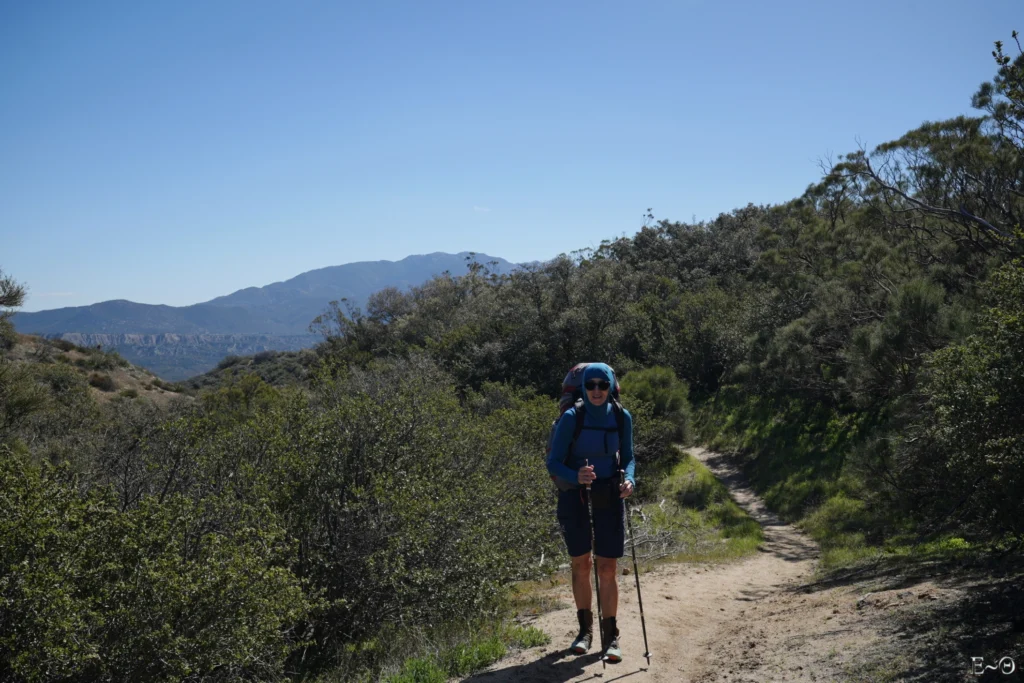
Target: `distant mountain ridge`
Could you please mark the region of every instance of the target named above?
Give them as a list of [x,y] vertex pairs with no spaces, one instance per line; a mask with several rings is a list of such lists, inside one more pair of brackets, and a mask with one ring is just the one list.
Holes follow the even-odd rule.
[[390,285],[405,291],[447,271],[459,276],[467,272],[467,256],[501,274],[512,272],[518,266],[500,258],[466,251],[456,254],[438,253],[410,256],[398,261],[359,262],[307,271],[283,282],[244,289],[197,304],[182,307],[142,304],[124,300],[113,300],[85,306],[15,314],[11,321],[20,333],[66,338],[80,345],[113,348],[131,362],[158,373],[163,379],[180,380],[212,369],[226,355],[245,355],[268,350],[289,351],[312,347],[321,339],[308,331],[312,320],[327,309],[330,301],[344,298],[362,308],[371,294]]
[[[345,298],[361,307],[372,293],[388,286],[404,289],[420,284],[447,270],[458,276],[465,272],[469,251],[455,254],[437,253],[410,256],[398,261],[359,262],[307,271],[288,280],[260,287],[250,287],[205,302],[183,307],[134,303],[126,300],[112,300],[91,305],[15,314],[11,320],[20,333],[48,335],[69,333],[94,334],[222,334],[226,335],[249,334],[293,335],[309,334],[309,323],[327,308],[329,301]],[[517,267],[506,260],[482,254],[474,254],[474,260],[481,263],[498,262],[494,269],[498,273],[509,273]]]

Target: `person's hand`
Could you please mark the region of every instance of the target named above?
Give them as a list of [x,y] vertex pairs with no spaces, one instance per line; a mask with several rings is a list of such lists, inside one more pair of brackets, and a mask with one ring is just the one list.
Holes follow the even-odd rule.
[[585,465],[578,470],[578,483],[582,485],[589,486],[592,482],[596,480],[596,476],[594,473],[594,467],[589,465],[588,461],[585,461]]
[[620,484],[620,498],[627,498],[633,493],[634,489],[633,483],[627,479]]

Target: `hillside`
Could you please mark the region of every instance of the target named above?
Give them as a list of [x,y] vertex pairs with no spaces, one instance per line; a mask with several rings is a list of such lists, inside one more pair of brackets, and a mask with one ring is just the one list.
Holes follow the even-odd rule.
[[181,386],[190,391],[209,389],[215,390],[232,383],[246,375],[256,375],[264,382],[275,387],[284,387],[302,383],[306,381],[312,368],[319,358],[316,352],[310,348],[299,351],[266,351],[246,356],[228,355],[221,359],[215,368],[182,381]]
[[146,399],[161,407],[165,407],[175,398],[184,396],[182,387],[165,381],[149,370],[132,364],[115,351],[94,347],[83,347],[64,340],[43,338],[38,336],[18,334],[16,343],[3,354],[6,360],[18,366],[38,366],[57,365],[69,368],[88,382],[90,394],[97,402],[106,403],[117,397]]
[[322,339],[316,335],[216,334],[94,334],[64,333],[59,339],[81,346],[114,349],[127,360],[136,365],[143,367],[169,381],[180,381],[209,371],[227,356],[239,356],[275,352],[296,351],[314,346]]
[[328,307],[329,302],[344,299],[351,305],[362,308],[372,293],[391,286],[404,291],[446,271],[462,275],[470,257],[501,274],[512,272],[517,266],[503,259],[469,252],[454,254],[438,253],[410,256],[399,261],[358,262],[308,271],[288,280],[260,287],[250,287],[203,303],[182,307],[142,304],[124,300],[107,301],[88,306],[15,314],[10,318],[19,332],[63,339],[79,346],[113,349],[134,364],[145,368],[167,380],[178,381],[212,370],[226,355],[251,355],[271,351],[297,351],[313,347],[322,338],[310,333],[309,324]]

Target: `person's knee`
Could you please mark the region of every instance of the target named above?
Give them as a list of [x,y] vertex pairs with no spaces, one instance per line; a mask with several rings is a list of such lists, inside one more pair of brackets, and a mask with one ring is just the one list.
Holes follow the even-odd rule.
[[614,577],[617,567],[617,558],[609,558],[597,557],[597,568],[599,575]]
[[584,570],[589,572],[591,567],[591,556],[588,552],[588,554],[572,557],[571,562],[573,571]]

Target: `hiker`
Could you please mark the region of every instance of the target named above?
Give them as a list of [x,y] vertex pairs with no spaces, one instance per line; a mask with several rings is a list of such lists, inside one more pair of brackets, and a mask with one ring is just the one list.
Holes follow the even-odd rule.
[[[558,491],[557,517],[571,560],[572,585],[580,630],[570,649],[577,654],[584,654],[590,649],[593,639],[593,619],[591,579],[591,531],[585,487],[589,484],[594,517],[593,524],[594,552],[600,589],[601,632],[605,658],[612,663],[622,661],[616,622],[618,591],[616,575],[617,559],[624,555],[624,499],[633,493],[635,485],[632,428],[632,416],[620,407],[610,398],[617,385],[613,370],[604,363],[591,363],[584,368],[582,385],[584,418],[577,438],[573,441],[576,429],[576,405],[563,413],[555,428],[552,446],[547,459],[547,469],[553,477],[575,483],[574,487]],[[619,469],[625,470],[624,481],[620,484]]]

